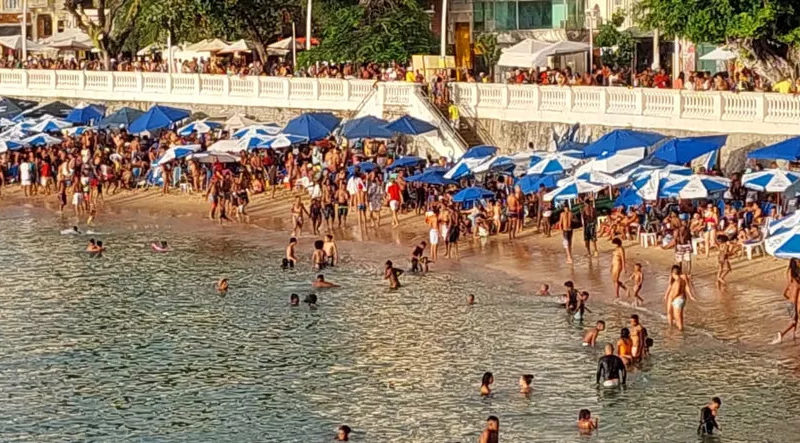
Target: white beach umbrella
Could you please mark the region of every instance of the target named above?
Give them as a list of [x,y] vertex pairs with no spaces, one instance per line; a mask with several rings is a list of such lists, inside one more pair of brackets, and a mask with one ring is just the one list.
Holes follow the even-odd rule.
[[742,178],[742,183],[744,187],[758,191],[767,192],[786,192],[792,189],[796,189],[800,180],[800,173],[778,169],[766,169],[768,170],[758,171],[746,174]]
[[574,179],[564,183],[552,191],[545,194],[543,199],[546,201],[556,201],[571,200],[576,198],[582,194],[598,192],[604,188],[603,186],[588,182],[583,180]]

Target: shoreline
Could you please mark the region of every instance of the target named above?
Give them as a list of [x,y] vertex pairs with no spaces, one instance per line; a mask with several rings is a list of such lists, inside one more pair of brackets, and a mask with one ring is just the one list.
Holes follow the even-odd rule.
[[[610,256],[613,246],[607,239],[598,241],[599,257],[587,257],[583,242],[582,231],[576,232],[573,247],[574,265],[566,265],[559,231],[548,238],[542,237],[529,227],[512,242],[503,234],[490,237],[486,242],[466,238],[459,242],[460,259],[441,259],[431,267],[432,272],[448,272],[488,281],[511,279],[522,296],[530,296],[544,283],[550,284],[552,294],[561,294],[564,280],[574,280],[577,286],[588,289],[594,300],[614,304],[625,304],[626,300],[614,300],[610,279]],[[734,260],[726,291],[715,291],[716,256],[713,251],[708,258],[693,256],[693,279],[698,288],[700,302],[689,304],[686,323],[688,327],[705,328],[705,321],[711,313],[719,320],[730,322],[731,328],[707,328],[710,335],[719,340],[763,347],[787,321],[781,303],[786,262],[770,257],[759,257],[751,261],[741,257]],[[397,228],[391,228],[388,211],[382,211],[381,227],[360,232],[352,217],[346,228],[332,230],[343,254],[373,258],[386,257],[405,269],[409,252],[417,242],[428,239],[422,215],[404,214],[400,216],[401,225]],[[183,194],[175,190],[165,196],[156,188],[149,190],[122,191],[100,202],[95,222],[101,226],[105,217],[129,217],[134,214],[146,214],[152,217],[192,218],[194,223],[213,223],[207,219],[208,204],[200,194]],[[642,263],[646,281],[642,293],[646,303],[637,309],[629,305],[630,310],[662,318],[649,318],[650,327],[663,327],[663,302],[664,280],[672,263],[673,252],[654,247],[643,248],[634,241],[624,241],[629,271],[634,263]],[[252,196],[246,222],[212,222],[224,229],[231,225],[244,228],[244,232],[253,227],[274,234],[275,243],[281,245],[280,234],[289,235],[289,210],[295,193],[282,189],[277,192],[274,200],[263,194]],[[0,208],[11,206],[38,206],[57,213],[58,205],[55,195],[25,198],[18,186],[5,186],[0,197]],[[320,238],[311,234],[308,222],[299,238],[301,245],[298,254],[302,262],[310,253],[309,240]],[[751,304],[768,306],[770,311],[742,321]],[[535,272],[539,263],[547,264],[546,269],[558,269],[545,275]],[[72,222],[76,219],[69,205],[62,217]],[[326,234],[324,222],[319,235]],[[78,225],[83,226],[86,220],[84,215]]]

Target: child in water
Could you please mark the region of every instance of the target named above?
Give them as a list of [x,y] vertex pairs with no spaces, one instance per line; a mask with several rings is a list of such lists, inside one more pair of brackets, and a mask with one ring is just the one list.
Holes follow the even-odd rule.
[[399,269],[393,267],[393,264],[391,260],[387,260],[385,264],[385,268],[384,279],[389,281],[389,285],[390,289],[396,289],[400,287],[399,276],[403,274],[403,271]]
[[580,409],[579,414],[577,425],[581,433],[590,433],[594,430],[598,428],[599,423],[597,418],[592,419],[590,410],[586,409]]
[[216,287],[217,291],[221,294],[226,294],[229,286],[228,280],[226,278],[222,278],[217,282]]
[[633,287],[628,286],[628,295],[631,296],[631,291],[634,299],[633,302],[634,306],[640,306],[644,301],[640,294],[641,289],[643,284],[643,277],[642,266],[639,262],[634,265],[634,270],[629,277],[628,281],[633,282]]
[[590,329],[585,335],[583,341],[583,346],[594,347],[598,336],[600,332],[604,331],[605,327],[605,323],[603,320],[599,320],[594,328]]

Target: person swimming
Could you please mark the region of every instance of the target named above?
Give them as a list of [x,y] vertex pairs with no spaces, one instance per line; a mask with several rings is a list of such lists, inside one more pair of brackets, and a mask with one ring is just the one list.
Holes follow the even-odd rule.
[[346,425],[341,425],[337,430],[337,434],[335,440],[336,441],[349,441],[349,436],[352,431],[350,427]]
[[290,296],[290,306],[298,306],[300,301],[299,298],[298,294],[294,293],[293,292]]
[[324,241],[320,240],[316,240],[314,243],[314,250],[312,254],[312,268],[318,271],[324,269],[327,263],[326,255],[323,248],[324,246]]
[[598,320],[596,326],[596,327],[588,331],[584,337],[583,342],[583,346],[587,346],[594,347],[599,333],[605,330],[605,322],[602,320]]
[[315,309],[317,306],[317,299],[318,301],[316,294],[310,293],[312,294],[308,294],[304,299],[303,302],[308,304],[310,308]]
[[63,235],[74,235],[81,234],[81,233],[76,225],[68,229],[65,229],[59,232]]
[[98,252],[97,247],[96,241],[94,238],[90,238],[86,247],[85,251],[90,253],[94,253]]
[[602,386],[606,387],[615,387],[626,383],[627,373],[624,362],[618,356],[614,355],[614,346],[609,343],[605,345],[604,352],[605,355],[598,360],[598,366],[596,376],[596,383],[600,384],[603,378]]
[[531,374],[524,374],[519,378],[520,392],[528,397],[532,391],[532,383],[534,376]]
[[494,381],[493,374],[490,372],[485,372],[482,377],[482,380],[480,390],[480,394],[483,396],[487,396],[491,394],[491,385]]
[[293,268],[298,261],[296,255],[295,250],[298,242],[295,237],[291,237],[285,251],[285,257],[282,263],[282,269]]
[[566,290],[566,301],[564,305],[568,314],[573,316],[577,310],[578,306],[578,302],[579,294],[577,290],[576,290],[572,281],[568,281],[564,283]]
[[578,297],[578,304],[573,315],[573,319],[576,321],[581,322],[583,321],[585,312],[593,312],[586,307],[586,302],[589,297],[589,293],[586,291],[582,291]]
[[403,274],[403,271],[399,269],[393,267],[393,264],[391,260],[386,260],[385,266],[384,279],[389,281],[389,285],[390,289],[396,289],[400,287],[399,276]]
[[326,288],[339,287],[339,285],[326,281],[323,274],[318,274],[315,280],[312,284],[313,287],[318,288]]
[[599,422],[597,418],[592,419],[591,415],[591,411],[588,409],[580,409],[577,424],[579,430],[583,433],[590,433],[594,430],[598,428]]
[[158,243],[151,243],[151,248],[152,248],[154,252],[167,252],[170,250],[166,241],[161,241]]
[[467,297],[467,305],[474,305],[475,301],[475,297],[473,294],[469,294]]
[[478,443],[499,443],[499,419],[495,416],[489,416],[487,419],[486,426],[484,430],[480,435]]
[[229,286],[229,284],[227,278],[221,278],[216,284],[216,288],[219,294],[226,294],[228,290]]
[[631,364],[633,360],[633,356],[632,351],[633,342],[631,338],[630,331],[628,328],[622,328],[620,333],[620,337],[617,342],[617,354],[623,361],[627,365]]
[[713,435],[714,429],[721,430],[716,420],[718,411],[721,406],[721,399],[718,397],[713,397],[710,403],[701,409],[700,418],[700,422],[697,433],[703,435]]

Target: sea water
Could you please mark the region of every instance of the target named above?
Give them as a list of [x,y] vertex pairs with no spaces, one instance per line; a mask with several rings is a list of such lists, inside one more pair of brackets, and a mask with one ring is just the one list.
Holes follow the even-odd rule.
[[[238,441],[329,442],[340,423],[353,427],[352,441],[475,442],[489,415],[499,416],[502,441],[582,441],[575,424],[579,409],[588,408],[600,421],[600,430],[588,439],[596,441],[696,441],[699,410],[713,395],[723,397],[720,419],[723,441],[797,441],[800,384],[796,374],[775,364],[769,353],[722,341],[698,327],[683,334],[664,334],[663,319],[643,311],[642,318],[655,342],[651,359],[631,372],[623,390],[598,389],[595,384],[596,362],[602,351],[579,346],[585,329],[602,317],[608,324],[598,343],[615,342],[631,311],[623,306],[592,304],[584,325],[572,323],[555,301],[532,297],[507,278],[473,280],[469,275],[434,272],[423,276],[403,275],[401,290],[388,291],[380,261],[344,255],[342,265],[324,272],[342,288],[312,291],[310,283],[316,273],[308,265],[310,238],[301,239],[302,263],[292,271],[279,270],[282,248],[255,241],[258,231],[217,228],[189,229],[179,221],[164,223],[122,217],[94,228],[95,235],[60,235],[70,224],[47,211],[4,207],[0,217],[0,441]],[[289,294],[318,294],[318,308],[288,306]],[[103,240],[109,250],[100,258],[83,252],[90,236]],[[479,396],[480,377],[486,370],[494,373],[493,396]],[[519,395],[518,378],[523,373],[535,375],[531,398]],[[173,251],[164,255],[151,252],[150,242],[167,239]],[[224,297],[213,290],[215,280],[227,276],[231,288]],[[466,306],[466,294],[476,295],[476,305]],[[533,273],[561,272],[541,265]]]

